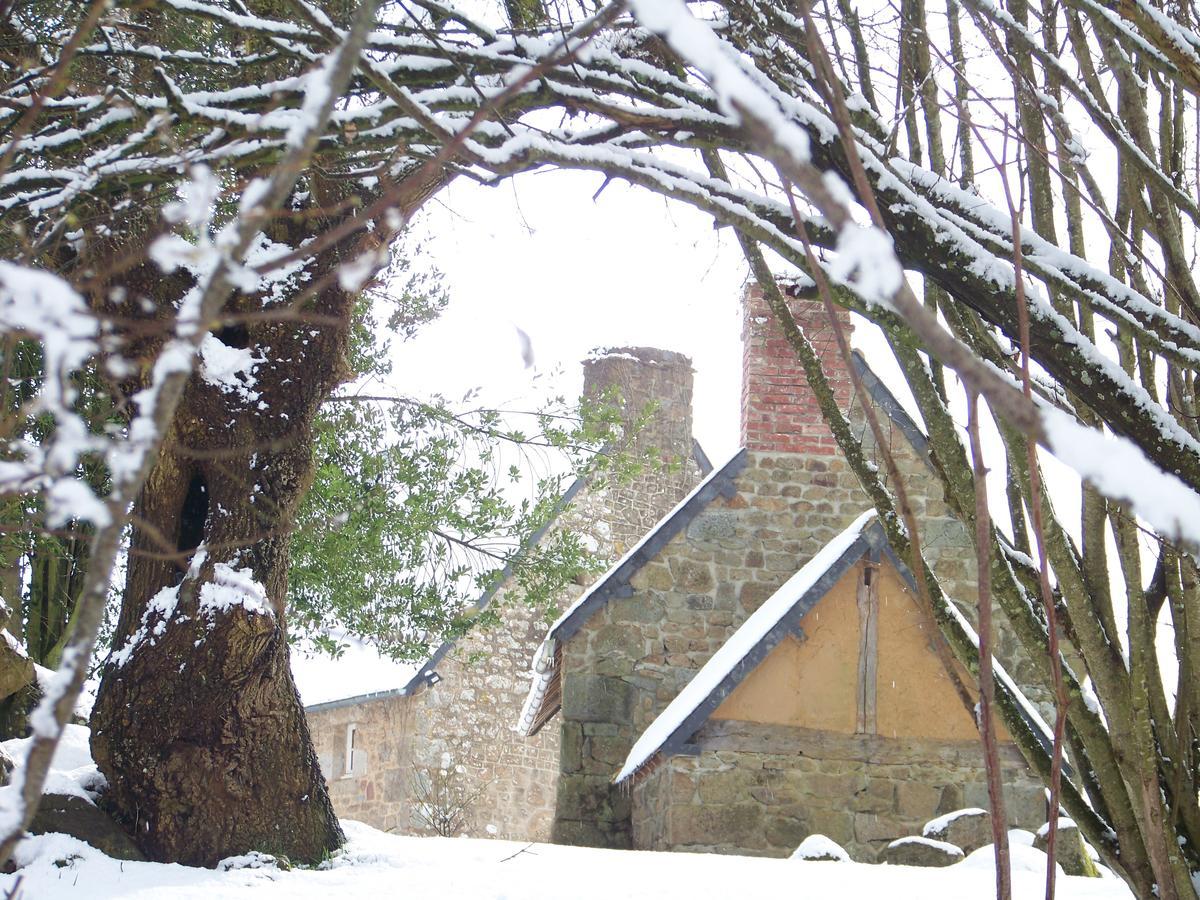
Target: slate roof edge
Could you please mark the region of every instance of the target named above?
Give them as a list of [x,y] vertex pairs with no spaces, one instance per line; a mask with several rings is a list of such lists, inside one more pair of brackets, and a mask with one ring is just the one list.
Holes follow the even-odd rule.
[[916,451],[924,458],[928,456],[929,448],[928,438],[921,426],[912,418],[867,362],[860,350],[853,350],[852,357],[855,369],[875,404],[893,421]]
[[627,596],[629,591],[629,580],[673,538],[679,533],[718,496],[732,497],[736,492],[735,479],[745,467],[748,457],[746,449],[742,448],[718,470],[714,470],[702,481],[671,511],[652,528],[635,547],[613,565],[549,630],[547,636],[561,641],[572,637],[599,607],[615,596]]
[[[562,513],[589,482],[589,478],[581,476],[577,478],[556,502],[554,511],[543,526],[529,536],[518,553],[518,557],[539,544]],[[441,644],[401,690],[405,695],[415,693],[428,684],[430,676],[439,664],[456,644],[457,638]],[[474,606],[477,611],[484,611],[513,573],[513,565],[510,561],[495,577],[488,589],[475,601]],[[712,465],[699,442],[692,438],[692,458],[703,476],[707,476],[712,470]]]
[[379,691],[307,705],[303,707],[305,713],[312,713],[324,711],[405,696],[404,689],[392,689],[390,690]]

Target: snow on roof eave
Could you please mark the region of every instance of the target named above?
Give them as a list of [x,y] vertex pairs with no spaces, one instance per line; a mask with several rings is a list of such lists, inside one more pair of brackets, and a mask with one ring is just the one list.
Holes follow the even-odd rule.
[[717,651],[638,739],[614,782],[619,783],[633,775],[662,750],[677,747],[690,738],[722,701],[828,591],[868,550],[888,548],[882,527],[868,528],[877,521],[875,510],[870,510],[860,515],[850,526],[828,543],[751,615]]
[[550,683],[557,673],[557,669],[554,665],[554,654],[555,640],[548,635],[539,646],[535,654],[531,669],[531,686],[519,715],[515,729],[522,737],[529,737],[537,732],[533,725],[538,719],[546,692]]

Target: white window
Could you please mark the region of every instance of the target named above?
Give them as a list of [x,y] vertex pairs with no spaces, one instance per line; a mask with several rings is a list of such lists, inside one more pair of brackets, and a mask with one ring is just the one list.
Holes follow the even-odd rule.
[[342,777],[346,778],[365,774],[366,766],[366,759],[365,752],[359,744],[358,728],[356,724],[348,724],[346,731],[344,754],[344,771]]

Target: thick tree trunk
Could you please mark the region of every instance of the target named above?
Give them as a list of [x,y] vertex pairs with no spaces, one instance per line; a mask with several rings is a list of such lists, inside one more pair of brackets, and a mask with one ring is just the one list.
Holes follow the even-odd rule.
[[124,667],[109,666],[93,718],[93,752],[110,785],[109,803],[142,850],[152,859],[211,866],[224,857],[255,850],[313,863],[341,844],[342,836],[318,767],[301,706],[290,672],[284,627],[277,617],[236,606],[229,611],[204,613],[195,602],[201,579],[213,578],[209,566],[199,580],[189,581],[174,617],[154,646],[132,654]]
[[[343,841],[319,767],[290,670],[284,617],[290,525],[311,473],[311,427],[320,402],[344,375],[347,328],[355,297],[339,289],[335,278],[292,318],[255,319],[215,331],[226,347],[249,348],[261,359],[248,391],[228,391],[197,374],[188,387],[159,460],[135,506],[135,527],[115,651],[106,664],[92,720],[94,758],[110,783],[109,804],[149,858],[209,866],[230,855],[257,849],[308,863],[319,860]],[[309,266],[302,286],[317,284],[355,253],[335,246]],[[279,310],[256,300],[232,312]],[[296,234],[277,237],[296,247],[304,235],[297,224]]]

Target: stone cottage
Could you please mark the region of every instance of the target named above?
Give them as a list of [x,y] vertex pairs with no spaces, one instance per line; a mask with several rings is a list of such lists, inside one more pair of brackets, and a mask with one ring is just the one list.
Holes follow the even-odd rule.
[[[718,850],[731,847],[752,852],[795,842],[798,831],[830,836],[858,859],[871,859],[894,839],[919,832],[927,818],[979,802],[986,796],[979,739],[971,714],[965,709],[925,636],[927,623],[916,598],[917,588],[905,564],[894,555],[873,511],[864,514],[830,542],[745,621],[638,739],[616,780],[633,780],[632,843],[647,849]],[[1000,751],[1010,777],[1005,791],[1021,825],[1037,826],[1043,818],[1043,784],[1025,774],[1020,754],[1001,728]],[[956,664],[958,678],[971,685],[969,673]],[[1034,728],[1040,728],[1035,710],[1026,710]]]
[[[873,861],[880,848],[942,812],[987,803],[981,750],[969,719],[936,664],[901,565],[863,512],[871,507],[825,425],[802,370],[756,290],[744,301],[742,451],[711,473],[555,622],[535,656],[533,681],[518,728],[535,739],[549,729],[559,731],[561,756],[552,834],[557,842],[644,849],[687,849],[785,856],[812,832],[826,833],[862,861]],[[926,440],[919,429],[859,358],[858,367],[892,430],[891,446],[923,530],[923,549],[949,595],[974,605],[972,543],[945,506],[939,485],[926,469]],[[857,422],[851,383],[821,305],[795,299],[794,315],[817,350],[840,405]],[[1045,820],[1041,784],[1027,774],[1014,746],[1004,747],[1013,824],[1037,825]],[[635,784],[612,784],[628,757]],[[860,675],[859,666],[875,666],[873,679]],[[821,588],[799,591],[793,578]]]
[[[401,833],[430,833],[429,814],[449,811],[429,808],[461,803],[465,820],[453,830],[474,835],[524,840],[549,840],[559,767],[559,735],[551,729],[530,740],[516,740],[512,728],[527,690],[529,660],[546,629],[541,613],[507,597],[503,576],[475,605],[498,613],[499,624],[474,630],[461,640],[443,645],[419,666],[392,663],[358,644],[349,650],[350,661],[297,660],[293,663],[311,731],[338,815]],[[590,396],[615,386],[628,421],[643,419],[647,408],[653,410],[637,435],[635,450],[653,450],[681,465],[649,470],[629,481],[594,490],[577,481],[562,498],[557,526],[584,529],[595,536],[602,552],[615,559],[712,468],[691,435],[692,373],[690,360],[679,354],[647,348],[621,348],[596,354],[584,362],[584,392]],[[561,602],[568,605],[579,594],[578,588]]]

